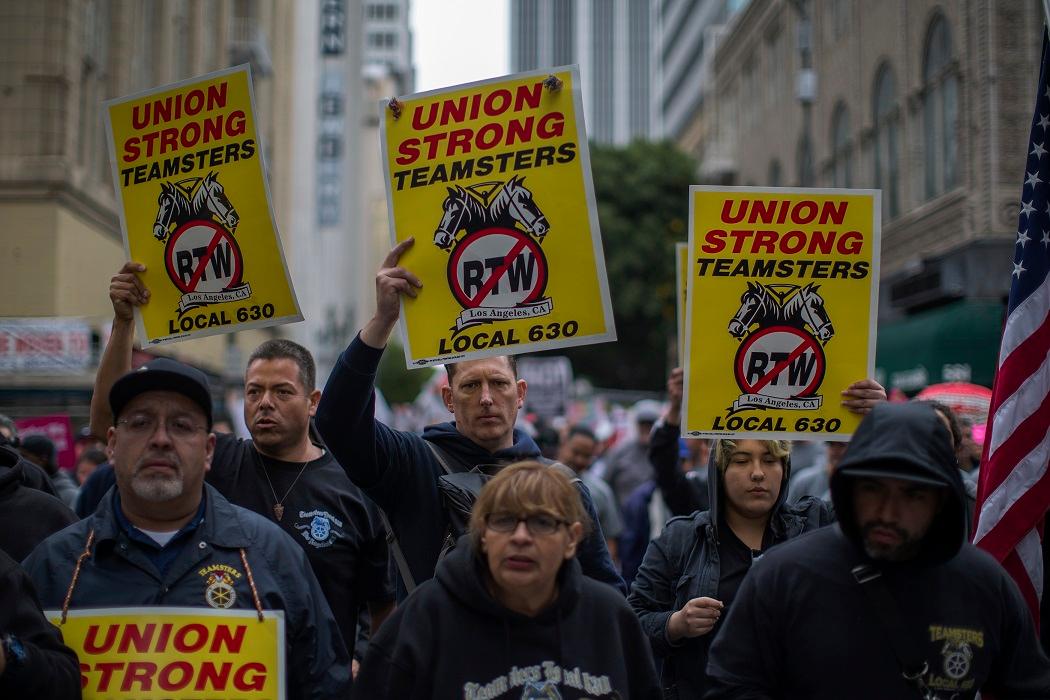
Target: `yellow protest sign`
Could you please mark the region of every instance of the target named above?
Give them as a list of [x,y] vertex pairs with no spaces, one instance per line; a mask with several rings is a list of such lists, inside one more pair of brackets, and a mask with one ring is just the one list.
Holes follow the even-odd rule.
[[121,224],[127,257],[148,267],[142,278],[151,293],[149,303],[137,309],[138,331],[145,344],[156,344],[302,320],[285,261],[271,206],[253,110],[254,104],[249,69],[242,66],[104,102],[115,188],[120,205]]
[[205,697],[236,697],[242,700],[280,700],[286,697],[285,664],[285,623],[283,611],[266,611],[261,622],[255,610],[222,610],[203,608],[150,607],[70,610],[65,623],[61,625],[61,611],[44,611],[47,618],[61,630],[65,644],[75,651],[79,659],[84,700],[187,700]]
[[687,293],[689,276],[689,260],[688,243],[675,243],[675,254],[676,288],[677,292],[676,303],[677,338],[677,361],[680,366],[684,364],[686,356],[685,352],[686,336],[685,320],[686,316]]
[[595,205],[577,67],[526,73],[403,97],[394,104],[382,103],[381,128],[393,244],[414,236],[415,242],[400,262],[424,282],[418,298],[403,300],[401,323],[408,367],[465,359],[610,341],[616,337]]
[[871,377],[874,369],[880,246],[880,192],[873,190],[722,188],[692,186],[690,193],[690,277],[686,318],[687,334],[683,434],[695,437],[735,436],[762,439],[847,440],[861,419],[841,406],[841,391],[857,380]]

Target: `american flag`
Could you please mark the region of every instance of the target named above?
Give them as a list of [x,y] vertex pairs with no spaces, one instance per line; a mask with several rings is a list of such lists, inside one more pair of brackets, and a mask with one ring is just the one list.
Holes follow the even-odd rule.
[[978,518],[973,542],[993,555],[1015,579],[1037,621],[1043,581],[1042,523],[1050,505],[1050,278],[1050,108],[1050,70],[1047,35],[1044,31],[1039,90],[1031,128],[1021,201],[1007,317],[1003,333],[980,474],[977,501]]

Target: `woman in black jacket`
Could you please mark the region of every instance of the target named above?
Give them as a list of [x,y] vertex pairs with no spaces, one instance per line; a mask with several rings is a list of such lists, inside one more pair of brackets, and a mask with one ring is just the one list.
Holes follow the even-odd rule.
[[659,700],[660,690],[648,643],[632,611],[616,589],[583,576],[575,555],[588,521],[575,486],[560,470],[532,461],[506,467],[484,486],[473,509],[469,532],[437,566],[435,577],[419,586],[380,627],[371,642],[354,685],[354,697],[371,700],[430,700],[434,698],[529,698]]
[[627,600],[641,621],[655,655],[663,660],[664,698],[701,699],[706,685],[705,670],[709,645],[741,582],[755,558],[774,545],[833,521],[828,505],[810,496],[790,505],[785,504],[790,467],[788,441],[764,440],[718,440],[709,468],[710,510],[670,519],[657,539],[650,543]]

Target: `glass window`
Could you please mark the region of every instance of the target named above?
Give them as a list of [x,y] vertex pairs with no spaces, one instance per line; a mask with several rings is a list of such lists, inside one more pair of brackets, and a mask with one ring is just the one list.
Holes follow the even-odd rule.
[[831,149],[833,161],[832,172],[832,183],[834,187],[848,188],[852,187],[852,150],[850,142],[850,127],[848,110],[844,103],[839,102],[834,111],[831,124]]
[[957,77],[954,67],[951,35],[948,24],[943,16],[938,15],[932,22],[927,37],[923,71],[923,117],[924,139],[925,193],[926,199],[931,199],[957,185]]
[[883,191],[883,215],[890,220],[900,214],[899,189],[899,161],[900,119],[895,77],[892,68],[887,64],[883,64],[878,70],[876,79],[873,106],[874,140],[874,151],[873,156],[875,186]]
[[803,134],[799,141],[796,154],[797,166],[797,174],[798,186],[803,187],[811,187],[815,185],[815,174],[812,143],[808,134]]

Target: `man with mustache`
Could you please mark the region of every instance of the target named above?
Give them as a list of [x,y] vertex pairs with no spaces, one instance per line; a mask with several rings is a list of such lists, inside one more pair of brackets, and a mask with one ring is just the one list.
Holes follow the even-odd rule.
[[[356,639],[359,609],[366,604],[375,629],[393,608],[393,592],[388,570],[387,542],[377,507],[352,484],[341,467],[317,437],[312,435],[310,422],[319,401],[314,360],[307,349],[288,339],[271,339],[258,346],[248,358],[244,382],[244,420],[253,439],[244,441],[229,433],[217,433],[214,459],[205,480],[233,503],[276,521],[304,550],[348,645]],[[113,331],[99,365],[91,409],[93,433],[102,434],[112,418],[105,396],[115,380],[130,370],[134,337],[133,307],[148,302],[149,294],[137,273],[145,269],[137,263],[127,263],[111,281],[110,296],[114,311]]]
[[160,606],[284,611],[287,697],[306,699],[345,697],[349,690],[349,660],[340,632],[303,551],[271,521],[230,503],[204,480],[215,453],[211,399],[205,374],[167,358],[155,359],[116,381],[107,395],[114,422],[106,434],[117,484],[92,515],[43,541],[23,563],[45,609],[63,609]]
[[752,566],[709,653],[707,700],[793,698],[815,700],[910,698],[972,700],[976,694],[1015,699],[1050,698],[1050,662],[1038,646],[1032,617],[1014,581],[993,558],[965,541],[964,491],[946,424],[931,405],[880,403],[861,423],[831,479],[831,497],[840,522],[777,546]]

